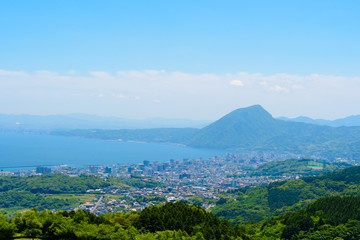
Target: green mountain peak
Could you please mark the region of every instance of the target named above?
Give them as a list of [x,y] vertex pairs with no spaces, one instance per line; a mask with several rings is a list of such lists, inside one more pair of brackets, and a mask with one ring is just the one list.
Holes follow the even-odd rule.
[[264,108],[259,105],[255,105],[245,108],[240,108],[233,111],[206,127],[200,130],[200,131],[191,141],[190,145],[195,146],[207,146],[225,148],[241,146],[261,139],[265,136],[270,134],[277,129],[277,121]]

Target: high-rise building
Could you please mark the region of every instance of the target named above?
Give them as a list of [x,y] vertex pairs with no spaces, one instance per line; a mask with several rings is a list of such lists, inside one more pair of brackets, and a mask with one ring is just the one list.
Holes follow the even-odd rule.
[[51,168],[39,166],[40,167],[36,167],[36,173],[47,174],[51,174]]
[[109,167],[105,167],[105,174],[111,174],[112,173],[112,169]]

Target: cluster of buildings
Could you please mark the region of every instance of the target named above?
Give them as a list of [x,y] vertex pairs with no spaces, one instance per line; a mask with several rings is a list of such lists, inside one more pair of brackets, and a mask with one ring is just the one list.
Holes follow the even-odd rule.
[[[196,159],[190,159],[172,160],[164,163],[144,161],[143,163],[128,165],[129,164],[106,166],[90,166],[87,168],[64,168],[54,169],[55,172],[72,175],[87,174],[96,174],[105,178],[110,176],[127,179],[134,175],[143,177],[143,182],[150,178],[161,183],[162,186],[151,188],[121,187],[105,189],[105,198],[101,198],[100,202],[94,211],[94,203],[99,201],[100,197],[96,199],[93,203],[79,206],[80,209],[84,209],[99,214],[108,212],[127,211],[139,211],[151,205],[164,203],[172,201],[186,201],[198,204],[206,208],[212,207],[218,199],[219,193],[232,189],[243,187],[269,183],[275,181],[288,179],[292,176],[284,177],[280,177],[275,179],[263,176],[250,176],[250,172],[258,166],[270,161],[287,159],[292,158],[300,158],[301,156],[290,154],[283,154],[264,152],[259,152],[255,153],[231,154],[205,159],[200,158]],[[113,196],[123,196],[121,198]]]
[[[190,187],[184,188],[157,187],[155,188],[130,188],[126,189],[122,188],[110,191],[107,194],[99,195],[93,201],[82,204],[78,207],[71,209],[74,210],[81,209],[89,211],[99,215],[109,212],[115,212],[140,211],[147,207],[152,205],[163,204],[167,202],[184,201],[189,201],[193,197],[203,198],[202,206],[206,208],[211,207],[211,200],[217,200],[217,194],[213,193],[209,193],[206,189],[198,189]],[[200,196],[195,195],[200,193]]]
[[[171,159],[167,162],[156,162],[144,161],[138,164],[106,165],[91,166],[84,168],[73,168],[66,166],[59,166],[54,168],[42,167],[38,167],[34,170],[23,171],[8,173],[13,175],[24,176],[35,174],[42,174],[57,173],[66,174],[72,176],[77,176],[81,174],[95,174],[105,179],[111,176],[122,179],[130,179],[134,176],[138,176],[140,180],[145,182],[149,179],[160,183],[157,187],[142,187],[128,186],[110,187],[106,189],[89,189],[88,193],[95,194],[96,198],[93,202],[84,203],[72,210],[83,209],[98,214],[102,214],[107,212],[128,211],[139,211],[150,205],[182,200],[201,205],[205,208],[213,207],[218,199],[219,193],[232,189],[243,187],[269,183],[273,181],[284,180],[291,178],[291,176],[285,177],[280,177],[275,179],[263,176],[251,176],[250,172],[258,166],[270,161],[279,160],[283,160],[291,158],[299,158],[304,156],[289,154],[282,154],[274,152],[250,152],[252,153],[230,154],[204,159],[200,158],[196,159],[181,159],[177,160]],[[3,171],[1,175],[6,175]]]

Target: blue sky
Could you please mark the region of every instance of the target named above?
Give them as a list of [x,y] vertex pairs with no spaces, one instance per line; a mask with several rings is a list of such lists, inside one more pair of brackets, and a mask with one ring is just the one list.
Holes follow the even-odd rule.
[[[260,103],[274,115],[322,117],[331,119],[359,113],[360,98],[356,93],[360,85],[360,1],[299,1],[186,1],[144,1],[37,1],[33,0],[23,1],[3,0],[0,4],[0,113],[11,113],[51,114],[77,112],[138,118],[155,117],[181,117],[199,119],[214,119],[236,108]],[[141,74],[141,81],[134,80],[134,73]]]

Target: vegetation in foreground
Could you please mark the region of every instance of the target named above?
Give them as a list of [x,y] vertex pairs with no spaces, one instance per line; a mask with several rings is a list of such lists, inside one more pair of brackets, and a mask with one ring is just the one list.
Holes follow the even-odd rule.
[[307,177],[294,180],[275,182],[265,186],[260,186],[235,190],[231,191],[220,199],[212,210],[213,213],[221,219],[226,219],[232,224],[243,224],[253,222],[259,222],[266,219],[283,214],[290,211],[295,211],[306,208],[310,204],[321,197],[340,196],[360,196],[360,167],[352,167],[342,170],[324,174],[314,177]]
[[287,213],[281,216],[252,225],[246,225],[247,233],[251,238],[249,239],[275,239],[283,239],[296,240],[300,239],[325,240],[341,240],[360,239],[360,215],[359,211],[360,205],[360,197],[355,197],[348,196],[344,197],[332,197],[322,198],[307,207],[306,209],[295,212]]
[[13,219],[8,219],[0,214],[0,239],[25,238],[56,239],[108,240],[117,239],[132,239],[136,240],[147,239],[218,239],[257,240],[264,239],[271,240],[282,239],[289,240],[308,239],[321,240],[334,239],[341,240],[360,239],[360,197],[345,196],[347,197],[332,197],[322,198],[309,205],[306,209],[288,213],[259,223],[240,226],[232,226],[227,221],[221,220],[212,214],[197,206],[189,205],[183,202],[169,203],[162,205],[149,207],[140,212],[122,213],[111,213],[99,216],[82,210],[69,212],[63,211],[56,212],[46,211],[39,212],[35,209],[19,214]]
[[143,210],[141,213],[133,212],[125,214],[119,213],[111,213],[99,216],[93,214],[82,210],[69,212],[61,211],[54,213],[50,211],[46,211],[38,212],[35,208],[24,213],[19,213],[14,219],[7,219],[0,214],[0,239],[7,239],[15,237],[38,237],[42,239],[79,239],[84,240],[111,239],[247,239],[243,229],[237,226],[232,226],[226,221],[220,220],[211,213],[206,212],[203,208],[197,206],[189,205],[183,202],[176,202],[158,206],[152,206]]
[[[358,211],[360,207],[360,167],[352,167],[343,170],[312,177],[280,182],[275,182],[267,186],[261,186],[236,190],[225,195],[217,202],[212,214],[207,212],[202,208],[181,202],[149,207],[140,212],[106,214],[98,216],[82,210],[74,212],[61,211],[57,212],[32,210],[16,214],[16,218],[8,219],[0,214],[0,239],[7,239],[15,237],[39,237],[43,239],[337,239],[360,239],[360,215]],[[75,178],[57,174],[21,178],[15,177],[0,177],[0,187],[2,194],[30,194],[28,198],[22,198],[29,202],[34,196],[34,202],[41,203],[36,197],[46,197],[51,193],[57,192],[70,195],[75,192],[84,192],[83,188],[77,188],[78,185],[87,184],[87,188],[107,187],[116,184],[141,186],[145,184],[162,184],[154,181],[144,183],[138,176],[128,179],[126,183],[116,179],[111,178],[105,181],[95,176],[82,176]],[[16,202],[20,200],[19,196],[10,197],[4,195],[1,204],[11,201]],[[250,220],[258,223],[239,226]],[[236,199],[230,198],[229,195],[235,196]],[[55,200],[66,200],[64,197]],[[202,199],[194,199],[195,203]]]

